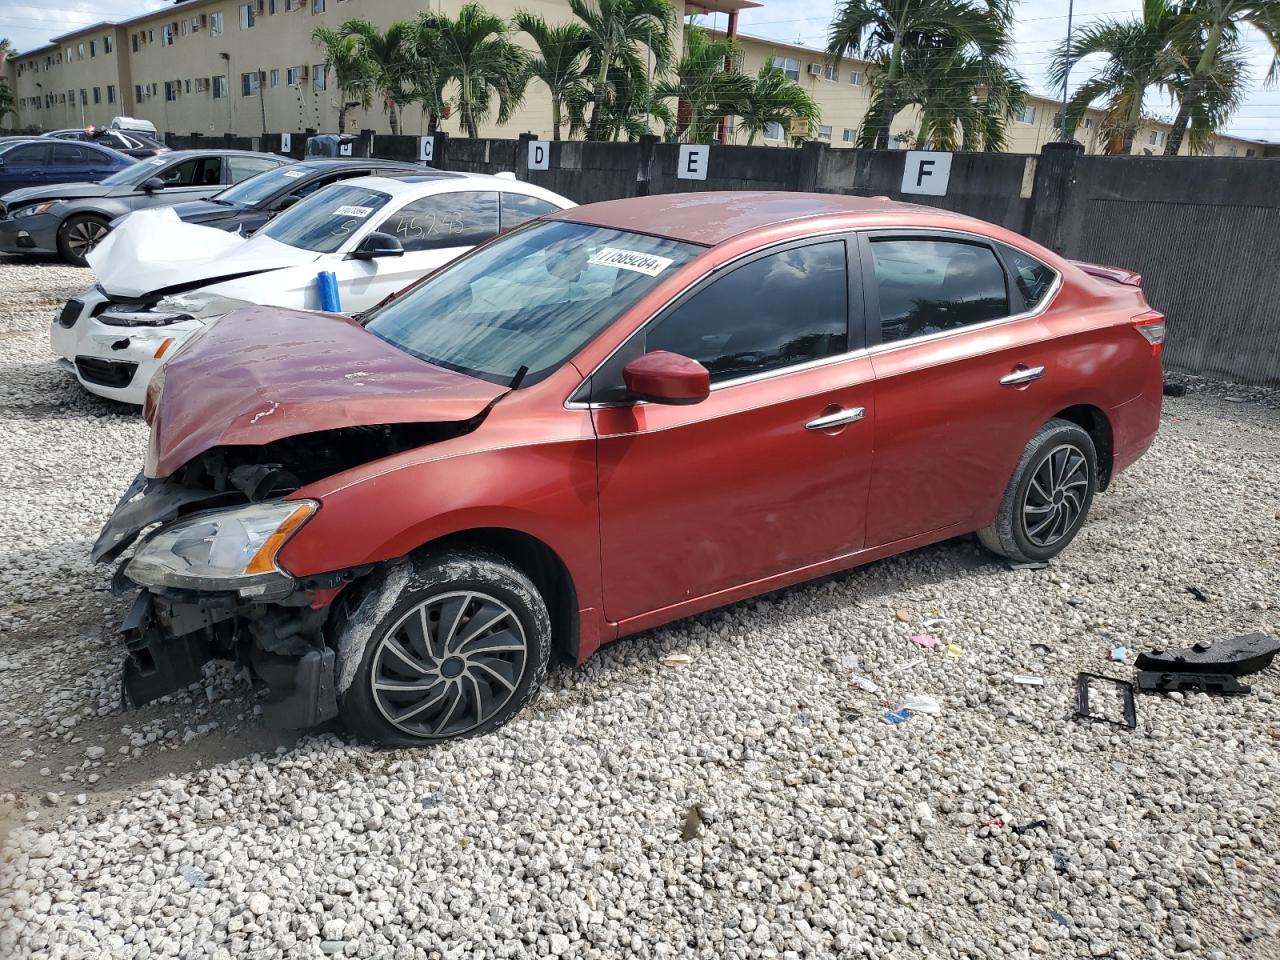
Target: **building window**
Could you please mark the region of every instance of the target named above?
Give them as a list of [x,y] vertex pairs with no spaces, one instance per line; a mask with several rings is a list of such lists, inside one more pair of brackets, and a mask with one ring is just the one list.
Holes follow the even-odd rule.
[[277,0],[268,0],[268,15],[275,15],[277,11]]
[[144,88],[140,83],[135,86],[135,102],[140,103],[145,99]]
[[254,26],[255,18],[255,12],[254,5],[250,3],[244,3],[239,8],[240,29],[249,29]]
[[763,136],[767,140],[781,141],[786,138],[785,132],[781,123],[772,122],[765,125]]
[[301,67],[289,67],[286,73],[286,83],[291,86],[297,85],[300,81],[303,70]]
[[223,98],[227,96],[227,78],[223,75],[212,77],[212,93],[214,98]]
[[188,78],[183,82],[184,88],[184,93],[189,94],[192,92],[192,81]]
[[81,88],[79,92],[80,92],[80,102],[82,106],[88,106],[88,93],[86,88]]
[[311,6],[313,15],[322,14],[325,12],[325,0],[312,0]]
[[131,43],[132,51],[136,54],[139,50],[139,38],[137,33],[131,35]]
[[855,130],[848,128],[844,128],[842,136],[842,142],[849,144],[853,144],[855,141]]
[[164,97],[166,102],[171,102],[176,101],[177,97],[176,84],[171,81],[164,81]]
[[190,22],[185,18],[181,21],[179,31],[181,36],[188,36],[190,29]]
[[771,61],[772,65],[781,69],[788,78],[795,81],[799,81],[800,71],[800,62],[798,58],[774,56]]
[[1091,118],[1084,118],[1084,129],[1088,130],[1093,128],[1094,124],[1094,120]]
[[315,64],[312,69],[312,78],[313,92],[320,92],[325,90],[327,86],[327,64]]
[[162,27],[162,46],[166,47],[173,45],[174,39],[174,33],[172,25],[166,25]]
[[83,61],[85,54],[85,47],[84,43],[79,43],[77,46],[77,58]]
[[1018,122],[1026,124],[1030,124],[1035,122],[1036,112],[1036,108],[1030,105],[1025,107],[1017,117]]
[[1255,148],[1247,148],[1245,153],[1245,157],[1248,158],[1254,157],[1256,154]]
[[96,41],[91,40],[89,43],[89,54],[90,58],[96,57]]
[[832,128],[828,125],[820,125],[818,133],[818,139],[825,141],[830,142],[832,133]]
[[105,35],[103,38],[103,50],[104,54],[111,54],[114,48],[113,43],[113,38],[109,35]]
[[114,85],[108,85],[106,89],[107,91],[107,104],[113,104],[116,102],[116,89]]
[[71,47],[67,47],[65,53],[65,62],[70,63],[73,58],[73,50]]
[[248,97],[257,95],[259,87],[258,76],[257,71],[254,72],[242,73],[242,96]]
[[823,72],[824,79],[835,82],[839,82],[839,70],[834,64],[825,64]]
[[849,84],[856,86],[861,86],[864,82],[864,76],[862,71],[854,70],[849,71]]
[[270,70],[270,87],[276,87],[279,85],[280,77],[280,72],[278,68],[274,68]]
[[215,35],[223,33],[223,14],[220,12],[214,12],[209,15],[210,33]]
[[101,103],[101,87],[93,87],[93,103],[96,105]]

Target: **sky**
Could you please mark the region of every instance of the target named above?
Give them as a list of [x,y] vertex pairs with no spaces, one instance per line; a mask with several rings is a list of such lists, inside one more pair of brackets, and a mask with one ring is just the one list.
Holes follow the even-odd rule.
[[[172,5],[166,0],[42,0],[38,5],[16,0],[0,0],[0,37],[8,37],[20,52],[45,44],[51,37],[104,20],[120,20]],[[1066,36],[1068,0],[1020,0],[1017,11],[1015,60],[1018,68],[1036,93],[1059,95],[1059,91],[1049,91],[1045,77],[1052,50]],[[762,0],[764,7],[743,12],[739,26],[740,32],[785,41],[824,47],[827,27],[838,4],[832,0]],[[1261,83],[1270,59],[1266,44],[1256,34],[1248,37],[1254,83],[1249,97],[1225,130],[1243,137],[1280,141],[1280,88],[1265,89]],[[1078,24],[1104,18],[1126,18],[1137,15],[1142,0],[1074,0],[1074,22]],[[1174,110],[1162,95],[1152,92],[1146,108],[1151,113],[1171,120]],[[1086,79],[1091,71],[1087,61],[1073,72],[1072,83]],[[713,25],[724,27],[723,14]]]

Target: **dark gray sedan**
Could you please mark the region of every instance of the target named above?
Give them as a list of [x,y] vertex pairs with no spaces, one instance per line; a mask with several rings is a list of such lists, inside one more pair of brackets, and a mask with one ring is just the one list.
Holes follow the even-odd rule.
[[0,197],[0,253],[57,254],[69,263],[85,266],[87,255],[110,231],[110,221],[136,210],[171,205],[212,196],[230,185],[291,162],[288,158],[269,154],[230,150],[175,151],[141,161],[97,183],[53,184],[16,190]]

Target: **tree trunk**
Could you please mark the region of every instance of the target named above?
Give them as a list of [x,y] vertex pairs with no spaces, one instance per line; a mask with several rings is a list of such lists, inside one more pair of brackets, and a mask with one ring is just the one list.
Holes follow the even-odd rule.
[[593,103],[592,114],[587,133],[586,139],[590,141],[598,140],[602,119],[602,112],[606,89],[605,83],[596,83],[593,93]]
[[474,140],[478,138],[478,133],[474,107],[470,102],[464,106],[466,125],[469,137]]
[[874,145],[875,149],[889,149],[889,143],[892,120],[896,113],[895,105],[896,95],[896,83],[900,72],[901,62],[901,43],[896,39],[891,54],[888,73],[884,85],[882,114],[875,138]]
[[[341,135],[345,133],[345,125],[347,110],[346,103],[341,101],[339,108],[337,124],[338,126],[338,134]],[[345,96],[341,99],[345,102]]]
[[388,101],[389,113],[389,125],[392,135],[398,135],[399,130],[397,110],[397,104],[393,101]]
[[1180,101],[1178,112],[1166,142],[1164,156],[1177,156],[1189,125],[1193,109],[1197,106],[1204,92],[1205,84],[1205,77],[1211,70],[1215,60],[1222,35],[1222,28],[1220,24],[1213,24],[1206,39],[1206,44],[1199,62]]
[[746,145],[751,146],[753,145],[756,134],[754,129],[749,132],[748,139]]
[[561,120],[561,102],[558,96],[553,95],[552,100],[553,140],[558,142],[561,138],[560,136]]

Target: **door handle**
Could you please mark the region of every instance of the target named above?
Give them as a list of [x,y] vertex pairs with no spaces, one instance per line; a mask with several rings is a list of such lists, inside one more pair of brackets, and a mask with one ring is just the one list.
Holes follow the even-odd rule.
[[812,431],[826,430],[856,422],[864,418],[865,412],[864,408],[858,407],[837,411],[833,413],[819,417],[806,423],[804,429]]
[[999,381],[1001,385],[1017,385],[1031,382],[1042,378],[1046,369],[1042,366],[1018,369],[1002,377]]

